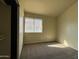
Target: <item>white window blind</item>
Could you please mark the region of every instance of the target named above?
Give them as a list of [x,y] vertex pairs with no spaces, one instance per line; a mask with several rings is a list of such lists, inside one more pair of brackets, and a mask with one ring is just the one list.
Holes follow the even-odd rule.
[[34,33],[32,32],[36,33],[35,32],[37,33],[42,32],[42,19],[36,18],[25,18],[25,32],[30,33]]

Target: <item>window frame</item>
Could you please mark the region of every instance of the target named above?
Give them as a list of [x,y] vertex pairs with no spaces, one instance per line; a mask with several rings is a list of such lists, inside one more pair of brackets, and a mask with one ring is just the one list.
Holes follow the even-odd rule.
[[[41,18],[33,17],[35,18],[31,17],[25,17],[24,20],[24,33],[43,33],[43,19]],[[41,23],[42,27],[41,32],[25,32],[25,24],[26,18],[28,18],[39,19],[42,21],[42,25]]]

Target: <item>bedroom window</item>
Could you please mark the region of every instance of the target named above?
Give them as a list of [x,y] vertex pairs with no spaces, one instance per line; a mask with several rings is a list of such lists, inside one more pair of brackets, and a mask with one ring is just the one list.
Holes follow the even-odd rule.
[[42,19],[36,18],[25,18],[25,32],[28,33],[41,33],[42,31]]

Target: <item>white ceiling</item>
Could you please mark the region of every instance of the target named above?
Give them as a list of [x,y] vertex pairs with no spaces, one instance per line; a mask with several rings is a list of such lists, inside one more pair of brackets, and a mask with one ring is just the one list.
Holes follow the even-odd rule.
[[51,16],[57,16],[63,12],[63,11],[69,7],[78,0],[21,0],[23,4],[25,11],[34,13],[39,14]]

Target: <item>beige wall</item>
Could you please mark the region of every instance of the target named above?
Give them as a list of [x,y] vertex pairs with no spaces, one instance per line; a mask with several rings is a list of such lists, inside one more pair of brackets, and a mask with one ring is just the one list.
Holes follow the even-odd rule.
[[[10,39],[11,31],[10,33],[11,29],[11,10],[10,6],[5,5],[0,3],[0,55],[10,55],[10,48],[11,50],[10,45],[10,41],[11,43]],[[2,39],[4,40],[1,40]]]
[[43,19],[43,32],[41,33],[24,33],[24,42],[25,44],[28,43],[43,42],[52,41],[54,41],[56,40],[56,19],[51,17],[38,15],[34,14],[31,14],[25,13],[25,18],[26,16],[39,17]]
[[76,3],[74,4],[61,15],[58,17],[58,24],[57,22],[58,26],[58,36],[59,42],[63,43],[67,46],[69,46],[75,49],[78,49],[77,45],[78,47],[78,18],[77,20],[78,16],[77,13],[78,13],[77,9],[78,11],[77,7],[78,9],[77,3]]
[[23,25],[24,13],[23,5],[21,1],[19,1],[20,5],[19,10],[19,57],[20,57],[23,46]]

